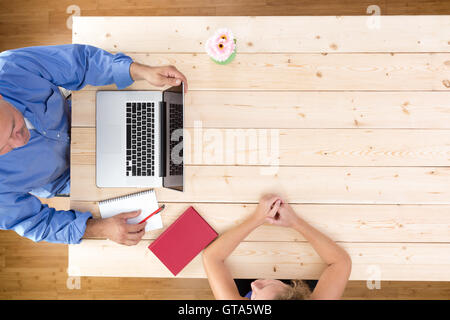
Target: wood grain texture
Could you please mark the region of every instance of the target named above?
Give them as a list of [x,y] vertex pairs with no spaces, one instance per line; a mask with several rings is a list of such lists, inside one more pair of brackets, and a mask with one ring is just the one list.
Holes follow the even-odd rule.
[[[70,279],[67,273],[68,263],[68,245],[45,243],[35,243],[18,235],[12,231],[0,231],[0,299],[87,299],[91,300],[106,299],[191,299],[199,300],[214,299],[207,279],[189,278],[156,278],[134,277],[79,277],[80,289],[71,289],[67,287],[67,282],[73,283],[74,279]],[[368,289],[366,281],[349,281],[342,299],[450,299],[450,282],[386,281],[381,281],[381,289],[373,290]],[[47,202],[51,203],[51,199]]]
[[[378,5],[382,16],[391,15],[450,15],[450,5],[448,1],[426,0],[354,0],[350,1],[334,0],[311,1],[307,0],[269,0],[263,1],[245,0],[233,1],[183,0],[172,2],[165,1],[127,0],[77,0],[76,3],[80,8],[82,16],[206,16],[328,16],[364,16],[369,20],[368,7],[372,5]],[[26,34],[18,34],[14,31],[17,27],[17,23],[5,24],[1,27],[5,33],[0,39],[0,51],[35,45],[54,45],[72,42],[72,31],[66,27],[68,18],[74,13],[65,11],[75,2],[69,0],[57,1],[40,1],[17,0],[0,2],[0,12],[17,15],[22,14],[20,24],[31,31]],[[35,13],[47,15],[48,19],[43,19],[40,24],[35,24]]]
[[[358,53],[326,54],[301,54],[297,53],[287,54],[283,53],[277,54],[262,53],[258,54],[239,54],[226,68],[211,61],[206,54],[188,53],[181,53],[177,54],[167,53],[156,54],[150,53],[135,53],[126,52],[134,61],[154,66],[175,65],[187,77],[190,90],[314,90],[356,90],[375,91],[382,90],[386,91],[407,90],[449,91],[450,53],[398,54],[381,53],[365,54]],[[127,88],[132,90],[143,89],[156,89],[145,81],[137,81]],[[115,89],[115,85],[98,87],[86,86],[84,90]]]
[[[450,206],[446,205],[317,205],[293,204],[292,208],[307,222],[336,241],[345,242],[450,242],[450,218],[448,214]],[[244,221],[256,209],[256,204],[216,203],[165,203],[166,207],[161,216],[163,221],[164,229],[147,232],[143,238],[148,239],[155,239],[185,211],[191,204],[213,228],[220,234],[232,227]],[[302,235],[292,229],[268,225],[262,225],[255,230],[247,237],[245,241],[305,241]],[[97,202],[77,201],[71,201],[70,205],[72,209],[84,212],[89,211],[97,218],[101,218]]]
[[[352,5],[346,5],[338,0],[324,0],[319,2],[307,0],[279,0],[275,1],[271,0],[231,0],[227,1],[219,0],[184,0],[173,1],[155,0],[151,1],[141,0],[129,1],[131,0],[97,0],[98,4],[97,11],[102,12],[109,12],[109,14],[99,14],[103,16],[117,15],[118,7],[124,16],[130,12],[134,16],[158,15],[169,16],[190,15],[186,13],[193,11],[195,15],[201,15],[201,9],[207,9],[212,11],[211,15],[215,16],[262,15],[271,15],[275,14],[288,15],[357,15],[365,12],[365,9],[371,4],[378,4],[383,10],[387,8],[385,1],[375,0],[371,2],[367,0],[352,1]],[[434,9],[435,14],[443,14],[438,9],[445,9],[445,6],[436,4],[429,0],[425,3]],[[401,6],[406,4],[397,4],[397,9]]]
[[[68,277],[68,245],[42,242],[37,244],[28,239],[21,237],[14,232],[1,230],[0,235],[0,299],[36,299],[40,300],[53,299],[158,299],[214,299],[207,280],[191,279],[134,278],[102,278],[82,277],[78,280]],[[79,289],[74,285],[79,281]]]
[[[224,202],[253,203],[257,202],[262,194],[269,193],[276,193],[293,203],[374,204],[450,204],[450,169],[446,167],[441,168],[425,167],[289,167],[227,166],[185,166],[185,189],[184,193],[164,188],[156,189],[157,200],[164,202]],[[115,197],[142,190],[134,188],[97,188],[95,181],[95,165],[82,165],[72,164],[71,171],[72,177],[71,194],[71,200],[96,201]]]
[[[296,166],[450,166],[450,130],[445,130],[375,129],[377,130],[360,129],[237,129],[196,128],[185,130],[183,135],[184,141],[184,165],[265,165]],[[95,128],[72,128],[72,164],[95,165]]]
[[[73,43],[89,44],[111,51],[143,52],[204,53],[206,40],[218,29],[226,26],[232,30],[237,40],[237,52],[247,53],[337,52],[447,52],[449,48],[447,41],[450,37],[450,20],[448,16],[397,17],[386,16],[370,17],[366,16],[282,17],[206,17],[179,17],[175,19],[168,17],[81,17],[74,17]],[[378,19],[376,26],[370,21]],[[153,39],[151,41],[140,41],[145,38]],[[401,37],[395,36],[402,33]]]
[[[7,299],[212,299],[213,297],[206,279],[186,279],[98,277],[81,277],[81,290],[70,290],[66,288],[67,246],[44,243],[34,243],[17,235],[10,231],[0,231],[0,298]],[[367,6],[375,4],[380,6],[382,15],[410,14],[414,15],[433,14],[450,14],[450,3],[446,1],[425,0],[353,1],[327,0],[319,1],[299,0],[294,2],[289,0],[265,1],[242,0],[225,2],[221,1],[198,0],[180,1],[105,0],[76,0],[84,16],[183,15],[359,15],[365,15]],[[23,14],[20,18],[20,26],[12,20],[7,24],[2,24],[1,28],[4,33],[0,38],[0,50],[10,49],[27,46],[71,43],[71,31],[66,28],[66,21],[69,15],[65,10],[73,1],[38,1],[17,0],[0,2],[0,12]],[[344,294],[345,299],[450,299],[450,282],[422,282],[382,281],[380,290],[368,290],[365,281],[350,281]],[[391,109],[384,120],[382,116],[361,122],[361,126],[388,127],[408,127],[445,128],[448,124],[444,110],[438,117],[428,105],[423,104],[423,113],[411,112],[411,117],[404,121]],[[334,116],[320,119],[328,127],[351,126],[352,117],[339,118],[336,113]],[[298,121],[290,122],[290,116],[280,117],[284,106],[279,106],[276,116],[288,125],[296,126]],[[224,127],[228,120],[228,114],[232,120],[234,112],[224,113],[217,108],[217,119],[224,118]],[[375,107],[368,108],[370,115],[379,112],[383,115],[383,103],[376,103]],[[243,119],[234,117],[241,128],[248,121],[254,124],[254,119]],[[44,18],[37,24],[37,17],[33,12],[48,14],[48,21]],[[209,118],[210,127],[219,127]],[[29,32],[18,34],[19,28]],[[414,96],[413,92],[408,92],[408,97]],[[261,128],[265,120],[261,117]],[[401,105],[404,101],[400,101],[395,106]],[[374,97],[368,101],[376,101]]]
[[[168,40],[159,47],[136,49],[131,42],[124,45],[125,51],[117,45],[114,37],[131,39],[108,25],[108,17],[94,29],[106,31],[104,38],[97,36],[94,40],[105,41],[101,45],[126,52],[136,61],[154,65],[175,65],[188,77],[190,90],[202,98],[202,105],[211,107],[213,99],[224,98],[227,92],[247,94],[243,101],[221,99],[220,106],[261,106],[270,109],[260,117],[257,109],[247,118],[256,118],[257,129],[280,128],[280,153],[273,167],[262,166],[262,161],[239,162],[236,158],[224,160],[223,149],[211,151],[211,140],[202,141],[199,161],[192,156],[189,141],[187,149],[185,192],[181,194],[170,190],[157,190],[158,200],[179,206],[177,212],[189,204],[219,205],[225,203],[237,206],[256,203],[262,193],[276,192],[293,204],[337,204],[357,206],[361,204],[407,204],[411,214],[421,208],[415,204],[448,204],[446,130],[435,130],[433,119],[425,130],[418,130],[424,123],[412,122],[409,93],[415,91],[423,100],[427,93],[448,93],[449,54],[415,51],[424,39],[414,39],[406,51],[399,40],[397,50],[383,50],[381,44],[375,45],[380,51],[371,52],[371,45],[364,45],[368,37],[356,37],[367,50],[349,49],[337,41],[330,43],[324,52],[322,47],[308,51],[307,45],[299,49],[295,35],[273,29],[279,41],[272,41],[274,50],[265,51],[263,41],[247,42],[248,52],[242,51],[227,68],[213,64],[202,51],[196,49],[184,51],[167,43],[177,43],[184,48],[183,42],[196,43],[186,35],[180,35],[190,28],[172,31],[165,18],[157,21],[168,34]],[[396,241],[381,234],[377,219],[371,220],[370,239],[357,240],[367,224],[366,218],[371,213],[363,213],[361,205],[352,216],[360,219],[347,220],[344,224],[354,231],[339,235],[333,227],[323,230],[345,240],[353,260],[359,264],[351,279],[365,279],[362,270],[368,271],[374,260],[357,261],[372,254],[383,266],[384,276],[406,279],[431,278],[424,269],[433,270],[439,274],[435,279],[448,279],[442,264],[424,266],[420,274],[413,268],[409,269],[409,260],[422,254],[415,253],[398,260],[399,254],[388,253],[385,260],[381,255],[399,246],[406,251],[411,234],[396,233],[402,240]],[[239,264],[258,265],[259,277],[301,277],[291,265],[280,244],[287,245],[289,254],[296,245],[308,245],[293,235],[280,236],[281,230],[271,228],[263,240],[260,236],[242,243],[244,255],[236,251],[236,277],[255,277],[237,268]],[[95,187],[94,130],[87,128],[75,128],[72,158],[72,175],[78,178],[72,185],[72,204],[84,206],[95,201],[137,191],[129,188],[100,188]],[[270,114],[277,114],[276,90],[289,92],[282,104],[287,105],[292,119],[307,119],[304,111],[319,110],[331,118],[335,115],[325,106],[333,105],[334,92],[343,93],[338,108],[351,109],[352,115],[344,114],[339,120],[343,128],[315,129],[299,123],[299,127],[277,128],[270,125]],[[118,268],[84,268],[80,273],[93,271],[93,275],[127,275],[127,266],[115,261],[114,252],[121,250],[115,245],[110,249],[99,240],[85,240],[93,247],[83,250],[101,261]],[[365,110],[375,110],[379,105],[396,106],[396,111],[388,113],[408,129],[360,129],[360,122],[365,122],[363,109],[366,104],[372,105]],[[101,89],[113,89],[112,85],[98,88],[87,86],[77,102],[86,105],[80,110],[79,125],[94,125],[94,91]],[[130,254],[136,259],[149,259],[143,274],[162,276],[157,259],[134,248]],[[241,212],[231,220],[228,212],[216,213],[219,221],[211,219],[218,229],[225,230],[250,213]],[[318,261],[307,260],[303,273],[308,277],[318,277],[323,267]],[[200,260],[197,256],[197,266],[184,269],[180,277],[203,277]],[[209,128],[209,138],[223,135],[233,130],[219,124]],[[436,110],[436,101],[416,102],[415,106],[433,105],[432,119],[445,110],[445,102]],[[309,91],[308,109],[301,110],[300,91]],[[413,250],[430,249],[435,243],[428,241],[413,243]],[[241,154],[246,157],[264,147],[245,145]],[[413,232],[418,239],[430,233],[425,224]],[[129,89],[155,89],[143,81],[132,84]],[[340,221],[327,212],[320,221]],[[315,44],[325,36],[308,34]],[[360,246],[371,253],[354,252],[352,248]],[[314,99],[319,91],[327,91],[320,101]],[[437,243],[443,251],[449,250],[448,243]],[[78,254],[70,252],[70,265],[81,266],[71,260]],[[168,224],[177,217],[167,211]],[[367,102],[361,109],[355,97]],[[449,230],[444,216],[443,234]],[[201,31],[199,20],[190,22]],[[394,227],[404,230],[404,224],[397,222]],[[397,264],[401,265],[405,274],[400,275]],[[378,119],[386,119],[386,114],[378,113]],[[334,17],[338,21],[359,21]],[[444,38],[433,33],[433,40]],[[156,233],[145,236],[151,239],[156,238]],[[282,259],[282,267],[273,266]],[[373,99],[382,90],[384,95]],[[133,19],[136,23],[147,18]],[[320,16],[316,21],[328,20]],[[288,38],[292,44],[283,44]],[[252,128],[248,125],[236,129]],[[245,119],[242,114],[234,117]],[[385,239],[375,243],[373,239]],[[391,211],[396,206],[387,206]],[[415,263],[422,264],[419,258]]]
[[[419,280],[434,281],[450,278],[450,246],[446,244],[364,243],[339,243],[352,257],[352,267],[351,280],[368,280],[372,272],[370,266],[374,265],[380,273],[381,280]],[[256,277],[282,279],[317,279],[326,266],[309,244],[300,242],[241,242],[227,260],[227,264],[234,278],[252,278]],[[138,245],[130,247],[116,244],[108,240],[84,240],[80,245],[69,245],[69,275],[76,276],[117,276],[140,277],[173,277],[169,270],[147,248],[151,240],[142,240]],[[184,278],[205,278],[205,274],[201,260],[201,255],[197,255],[177,276]]]
[[[186,127],[194,127],[196,121],[201,121],[201,126],[205,128],[435,128],[450,128],[450,92],[377,92],[289,92],[266,91],[261,92],[245,91],[189,91],[185,97],[186,103],[185,117]],[[95,92],[90,90],[73,91],[72,127],[95,127]]]

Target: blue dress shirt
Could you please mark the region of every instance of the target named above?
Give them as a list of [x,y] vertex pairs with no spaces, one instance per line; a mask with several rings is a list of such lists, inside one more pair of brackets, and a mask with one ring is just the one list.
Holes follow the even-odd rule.
[[71,90],[79,90],[88,84],[95,86],[114,84],[121,90],[133,83],[129,70],[132,59],[122,53],[112,54],[95,47],[84,45],[62,45],[58,46],[30,47],[0,52],[0,94],[27,118],[36,129],[30,130],[31,137],[27,144],[0,156],[0,229],[13,229],[20,235],[37,242],[43,240],[50,242],[75,244],[80,242],[86,228],[86,221],[93,216],[90,212],[66,211],[58,211],[43,204],[32,194],[33,190],[46,191],[51,197],[63,190],[70,180],[70,105],[60,93],[58,86]]

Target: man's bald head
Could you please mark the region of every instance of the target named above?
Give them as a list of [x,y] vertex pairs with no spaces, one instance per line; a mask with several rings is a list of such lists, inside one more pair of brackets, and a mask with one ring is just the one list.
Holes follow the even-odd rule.
[[29,141],[30,135],[25,123],[23,115],[13,106],[2,98],[0,94],[0,155],[6,154],[16,148],[22,147]]

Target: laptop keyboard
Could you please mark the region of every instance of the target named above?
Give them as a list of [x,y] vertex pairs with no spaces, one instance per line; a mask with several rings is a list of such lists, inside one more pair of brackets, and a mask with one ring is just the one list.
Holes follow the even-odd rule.
[[128,102],[126,105],[126,126],[127,130],[126,139],[126,176],[154,176],[155,172],[154,169],[155,165],[154,156],[154,144],[155,146],[154,133],[155,129],[154,124],[154,109],[155,107],[153,102]]
[[[169,108],[169,116],[170,114],[169,123],[169,128],[170,136],[171,138],[173,132],[178,129],[183,129],[183,115],[182,104],[170,104]],[[183,163],[179,164],[174,164],[171,158],[170,165],[170,171],[169,169],[170,176],[183,175]],[[175,146],[183,141],[183,136],[181,136],[178,141],[173,141],[170,139],[170,151],[169,155],[172,155],[172,151]],[[183,148],[179,153],[180,156],[183,156]]]

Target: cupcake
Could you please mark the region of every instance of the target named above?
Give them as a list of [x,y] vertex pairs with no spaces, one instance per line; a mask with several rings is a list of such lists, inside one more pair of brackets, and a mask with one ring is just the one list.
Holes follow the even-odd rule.
[[236,38],[235,40],[233,34],[230,29],[223,28],[216,31],[214,35],[208,39],[205,45],[206,52],[209,56],[215,63],[224,65],[230,63],[234,58],[236,54]]

